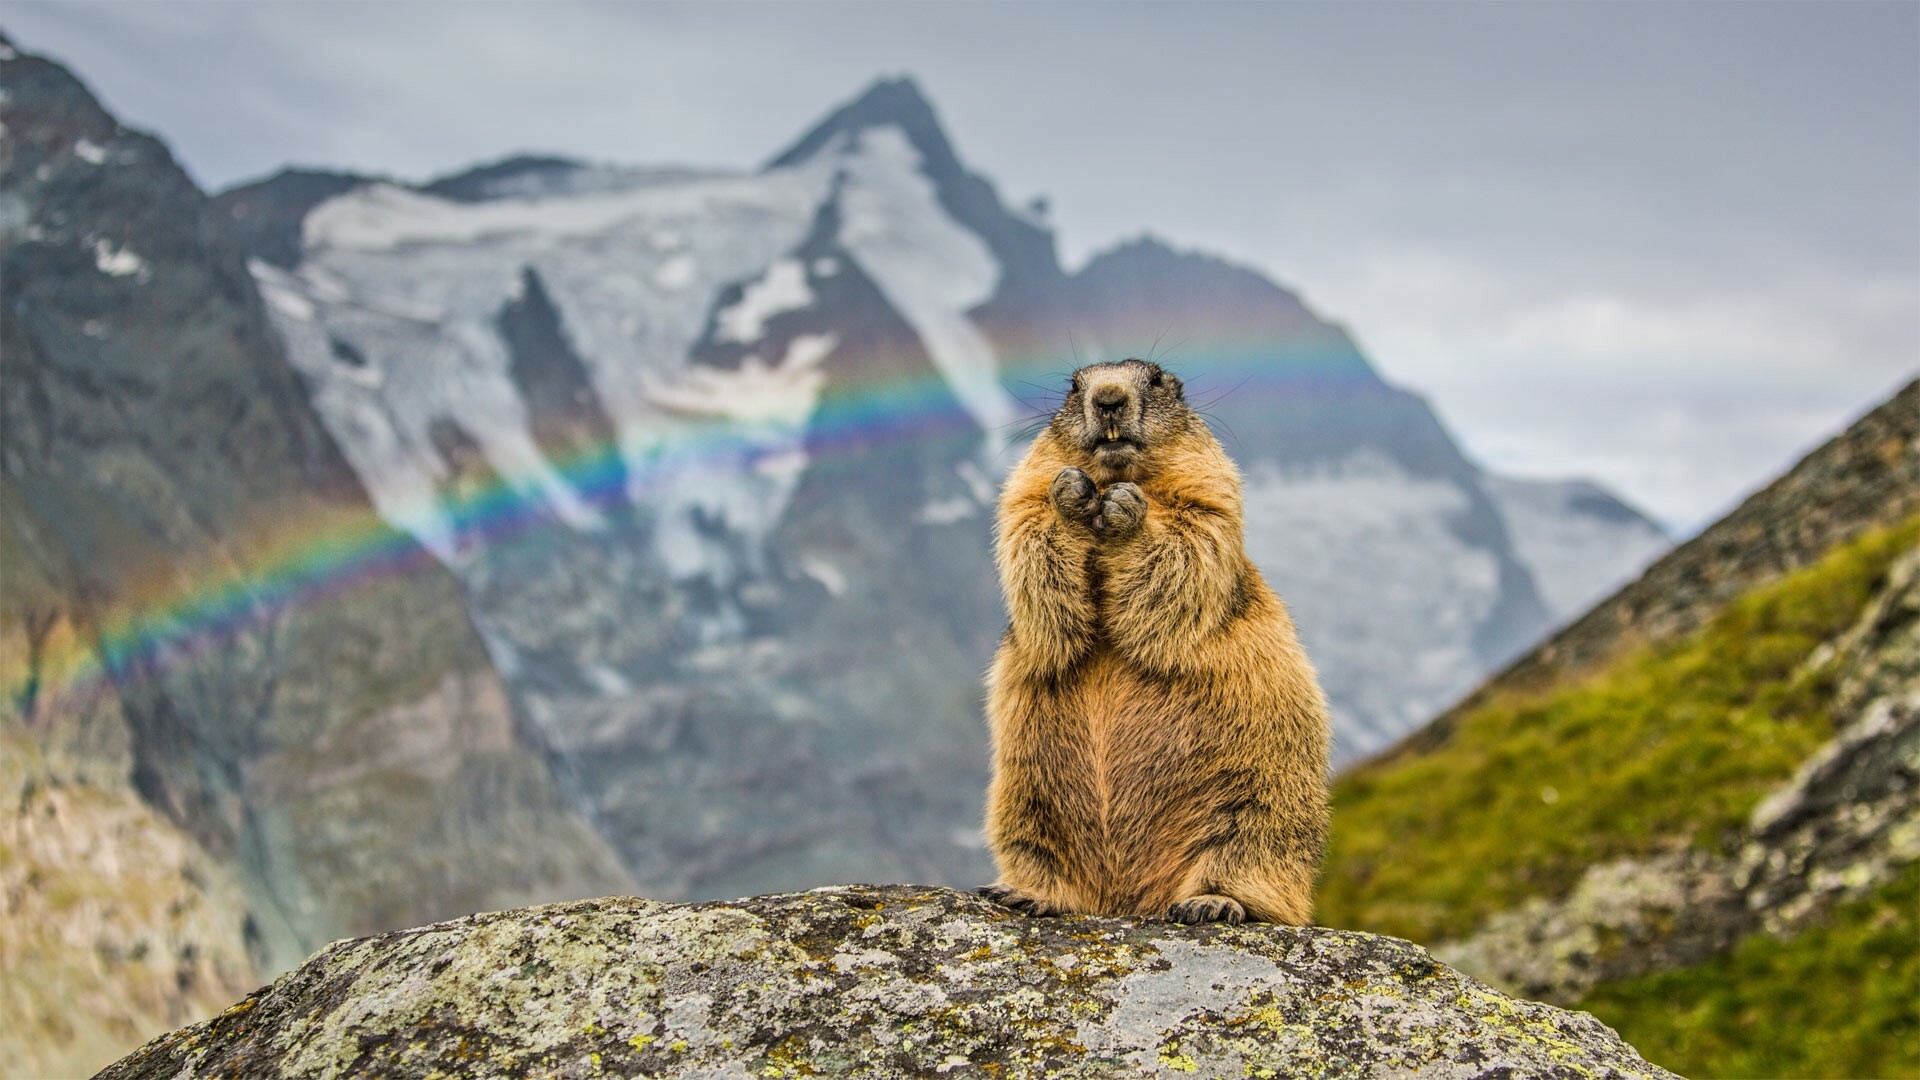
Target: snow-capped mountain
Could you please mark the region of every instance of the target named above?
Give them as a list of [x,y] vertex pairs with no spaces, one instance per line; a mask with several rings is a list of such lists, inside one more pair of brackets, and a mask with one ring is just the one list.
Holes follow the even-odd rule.
[[1648,519],[1594,483],[1582,480],[1545,480],[1483,475],[1482,486],[1496,502],[1520,558],[1530,569],[1556,626],[1581,614],[1625,583],[1617,567],[1645,568],[1673,544],[1670,538]]
[[519,703],[580,802],[645,886],[664,895],[719,894],[850,877],[973,880],[988,871],[975,831],[984,770],[978,680],[1002,621],[989,552],[992,495],[1036,409],[1030,381],[1081,360],[1146,353],[1163,333],[1181,341],[1172,358],[1247,473],[1249,549],[1293,608],[1335,705],[1342,757],[1364,754],[1405,732],[1666,546],[1659,529],[1600,490],[1493,480],[1464,457],[1424,401],[1381,380],[1344,333],[1256,272],[1143,239],[1065,272],[1042,222],[1003,206],[990,183],[965,169],[912,83],[878,83],[754,174],[610,168],[557,159],[515,158],[416,188],[378,179],[286,173],[219,198],[254,250],[253,273],[316,410],[387,521],[413,535],[465,582],[474,617]]

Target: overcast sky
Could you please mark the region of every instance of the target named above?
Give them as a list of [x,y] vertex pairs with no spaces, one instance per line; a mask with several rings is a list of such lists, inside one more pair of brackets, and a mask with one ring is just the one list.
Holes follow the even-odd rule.
[[0,23],[21,46],[68,61],[125,121],[160,133],[201,183],[213,189],[293,162],[424,177],[525,149],[622,162],[755,166],[878,74],[913,73],[935,103],[964,160],[995,180],[1009,203],[1046,194],[1068,264],[1142,230],[1258,266],[1353,332],[1387,378],[1429,395],[1471,454],[1501,472],[1593,476],[1682,529],[1701,525],[1920,370],[1920,3],[1356,4],[744,4],[7,2]]

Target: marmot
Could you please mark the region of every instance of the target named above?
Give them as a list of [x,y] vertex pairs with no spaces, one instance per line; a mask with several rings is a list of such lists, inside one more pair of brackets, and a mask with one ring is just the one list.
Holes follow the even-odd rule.
[[1029,914],[1161,915],[1184,922],[1260,920],[1299,925],[1310,921],[1312,889],[1328,831],[1327,757],[1330,734],[1323,692],[1284,607],[1243,551],[1241,489],[1237,468],[1184,397],[1181,381],[1154,363],[1132,359],[1080,368],[1062,405],[1003,487],[996,524],[996,556],[1010,622],[987,681],[994,764],[986,811],[987,837],[1002,879],[981,894]]

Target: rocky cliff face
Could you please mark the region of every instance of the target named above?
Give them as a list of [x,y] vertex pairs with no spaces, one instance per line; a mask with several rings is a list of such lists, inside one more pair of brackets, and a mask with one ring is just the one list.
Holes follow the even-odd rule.
[[619,898],[504,912],[338,944],[209,1021],[160,1037],[101,1074],[111,1080],[199,1075],[498,1075],[536,1072],[556,1076],[1155,1076],[1258,1077],[1344,1075],[1667,1077],[1591,1017],[1507,997],[1449,969],[1406,941],[1332,930],[1259,926],[1187,928],[1160,922],[1079,917],[1030,920],[958,892],[907,887],[852,886],[733,902],[682,906]]
[[192,836],[147,805],[124,781],[106,770],[76,774],[73,761],[11,725],[0,728],[0,883],[0,970],[0,1008],[8,1018],[0,1044],[9,1072],[24,1076],[85,1076],[153,1034],[218,1010],[260,982],[259,965],[251,954],[246,896],[233,870],[208,857]]
[[409,575],[373,573],[316,590],[280,554],[373,516],[362,488],[286,363],[240,252],[159,141],[119,126],[67,71],[0,42],[0,306],[0,716],[10,771],[0,874],[7,882],[7,919],[46,920],[59,931],[8,957],[9,985],[86,986],[77,1021],[29,1009],[0,1036],[12,1061],[100,1061],[165,1014],[145,987],[158,969],[186,1002],[290,963],[332,937],[531,899],[600,893],[628,879],[555,786],[541,751],[527,739],[451,578],[395,532],[353,533]]

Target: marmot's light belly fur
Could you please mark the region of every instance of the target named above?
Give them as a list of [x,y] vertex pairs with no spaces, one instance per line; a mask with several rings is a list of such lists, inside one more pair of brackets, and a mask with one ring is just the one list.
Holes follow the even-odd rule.
[[1185,921],[1256,919],[1304,925],[1328,827],[1326,773],[1329,732],[1323,696],[1284,607],[1243,552],[1239,474],[1209,430],[1184,402],[1179,381],[1153,364],[1134,360],[1082,368],[1064,404],[1004,486],[995,546],[1011,622],[988,679],[995,766],[988,796],[986,833],[1003,878],[985,893],[1028,912],[1166,915]]

